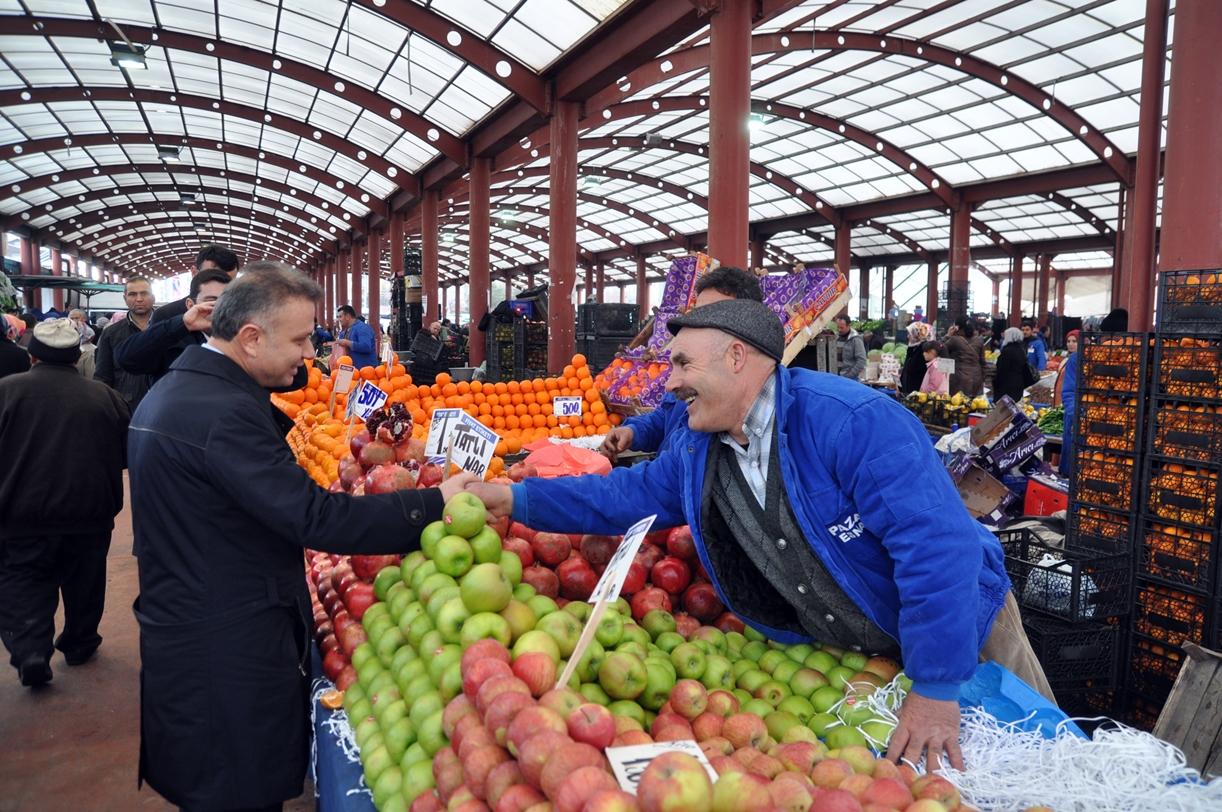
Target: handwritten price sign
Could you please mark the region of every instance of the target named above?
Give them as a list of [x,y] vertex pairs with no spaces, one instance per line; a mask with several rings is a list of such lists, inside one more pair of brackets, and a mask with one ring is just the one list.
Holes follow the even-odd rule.
[[558,417],[570,417],[575,416],[580,417],[583,413],[583,398],[566,396],[567,397],[556,397],[553,401],[554,415]]
[[482,478],[486,473],[499,438],[497,434],[466,413],[462,412],[447,441],[453,463],[463,470]]
[[430,461],[444,460],[447,451],[449,435],[457,424],[461,415],[465,414],[461,409],[453,408],[435,409],[432,416],[425,446],[425,455]]
[[347,406],[347,413],[349,417],[355,415],[364,420],[372,413],[383,406],[388,398],[388,394],[366,380],[362,381],[361,385],[349,399]]
[[343,364],[338,367],[333,386],[333,392],[339,394],[346,394],[349,392],[355,372],[355,368],[351,365]]

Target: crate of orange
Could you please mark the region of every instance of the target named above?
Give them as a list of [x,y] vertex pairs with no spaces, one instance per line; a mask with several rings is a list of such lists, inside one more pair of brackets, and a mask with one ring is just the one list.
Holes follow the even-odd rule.
[[1222,270],[1161,272],[1159,278],[1158,327],[1160,331],[1217,334],[1222,333]]

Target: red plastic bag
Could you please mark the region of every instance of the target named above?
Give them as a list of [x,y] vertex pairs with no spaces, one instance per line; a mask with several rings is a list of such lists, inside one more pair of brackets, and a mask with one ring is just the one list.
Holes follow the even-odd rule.
[[607,475],[611,470],[611,463],[607,458],[596,452],[565,444],[553,444],[544,438],[524,447],[531,452],[524,461],[535,466],[540,477],[553,477],[588,474]]

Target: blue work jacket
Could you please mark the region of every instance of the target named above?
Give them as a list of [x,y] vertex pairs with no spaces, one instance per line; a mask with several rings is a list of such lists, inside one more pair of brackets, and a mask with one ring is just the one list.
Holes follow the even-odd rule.
[[[776,388],[778,433],[772,453],[778,453],[787,496],[806,539],[845,592],[871,620],[900,643],[905,668],[919,694],[936,699],[956,699],[961,685],[973,675],[981,648],[1010,588],[999,541],[969,515],[917,417],[893,400],[858,383],[829,374],[778,367]],[[806,642],[803,635],[767,627],[752,619],[752,606],[731,605],[706,550],[701,499],[710,442],[718,442],[717,436],[690,430],[685,416],[675,429],[671,448],[652,461],[629,468],[617,468],[605,477],[531,479],[514,487],[514,519],[540,531],[618,534],[645,515],[657,514],[657,526],[689,525],[702,562],[723,602],[746,622],[779,643]],[[901,483],[893,476],[898,464],[906,473]]]
[[678,425],[686,422],[686,404],[679,401],[672,393],[666,393],[658,407],[648,413],[630,418],[623,423],[634,431],[631,450],[645,453],[660,452],[666,449],[675,435],[674,430]]

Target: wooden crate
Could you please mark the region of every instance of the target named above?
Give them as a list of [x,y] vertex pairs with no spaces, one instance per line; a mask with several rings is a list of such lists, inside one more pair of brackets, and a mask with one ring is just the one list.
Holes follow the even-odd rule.
[[1183,647],[1188,656],[1154,728],[1154,735],[1180,748],[1185,754],[1188,765],[1200,771],[1205,777],[1222,776],[1222,654],[1187,642]]

